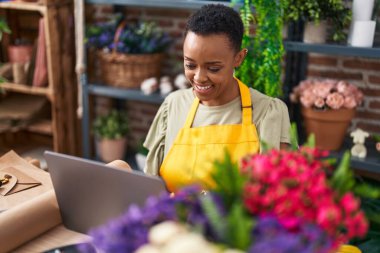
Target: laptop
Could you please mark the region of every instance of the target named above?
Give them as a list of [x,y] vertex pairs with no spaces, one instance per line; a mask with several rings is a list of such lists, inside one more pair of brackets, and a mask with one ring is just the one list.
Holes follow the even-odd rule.
[[141,172],[135,171],[130,172],[125,170],[106,166],[106,164],[72,156],[49,151],[45,151],[44,156],[46,160],[51,177],[63,221],[66,228],[82,233],[87,233],[90,229],[101,225],[125,212],[131,204],[143,205],[148,197],[153,195],[157,195],[163,192],[167,192],[164,181],[160,178],[146,175]]

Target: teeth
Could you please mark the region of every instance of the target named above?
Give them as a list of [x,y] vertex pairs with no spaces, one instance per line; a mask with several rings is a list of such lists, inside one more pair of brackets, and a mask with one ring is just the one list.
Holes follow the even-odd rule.
[[195,86],[198,88],[196,89],[202,90],[206,90],[211,88],[211,85],[207,86],[197,86],[199,85]]

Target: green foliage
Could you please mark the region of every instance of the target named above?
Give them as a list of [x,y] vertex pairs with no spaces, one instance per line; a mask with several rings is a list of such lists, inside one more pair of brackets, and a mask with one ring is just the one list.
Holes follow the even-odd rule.
[[11,31],[5,19],[4,18],[0,18],[0,42],[2,39],[3,33],[11,33]]
[[334,189],[336,189],[339,193],[343,195],[345,193],[353,189],[355,182],[353,171],[350,168],[350,155],[348,151],[346,151],[343,156],[341,161],[339,165],[335,171],[331,179],[330,178],[330,183]]
[[96,136],[101,138],[112,139],[118,139],[123,137],[127,134],[129,130],[128,121],[127,115],[124,113],[116,110],[112,110],[112,111],[105,115],[99,116],[95,119],[93,126],[93,130]]
[[372,138],[373,136],[373,138],[376,142],[380,142],[380,135],[378,134],[373,134]]
[[297,150],[298,148],[298,134],[296,122],[295,124],[294,122],[291,124],[290,135],[291,149],[293,150]]
[[232,162],[231,158],[228,152],[226,150],[223,161],[215,161],[214,168],[215,168],[214,173],[212,173],[211,177],[215,183],[215,188],[214,186],[210,186],[213,190],[223,196],[224,202],[228,208],[232,208],[231,207],[235,201],[240,201],[242,194],[243,186],[246,182],[246,178],[241,175],[239,171],[237,163]]
[[307,21],[313,21],[317,23],[322,20],[331,20],[334,32],[333,35],[333,40],[338,41],[342,41],[346,39],[347,35],[343,30],[350,24],[351,18],[351,10],[345,6],[345,0],[285,0],[284,17],[284,21],[296,21],[300,19]]
[[220,222],[223,218],[214,201],[210,196],[206,194],[201,201],[202,208],[204,209],[213,230],[217,235],[221,241],[235,248],[246,251],[251,243],[251,232],[254,225],[254,221],[251,216],[247,212],[242,200],[244,186],[247,179],[240,172],[237,164],[232,162],[231,158],[227,151],[225,153],[224,160],[215,162],[214,170],[211,176],[214,182],[213,191],[217,193],[223,199],[223,203],[225,204],[227,216],[224,216],[227,222]]
[[[248,49],[248,53],[242,65],[236,70],[236,76],[246,84],[269,96],[276,97],[281,96],[281,63],[284,53],[284,49],[282,41],[282,28],[283,24],[282,13],[284,0],[275,1],[269,0],[245,0],[240,12],[244,27],[244,34],[242,47]],[[256,26],[254,38],[250,37],[250,24],[254,21]],[[252,8],[255,8],[255,17],[252,13]]]

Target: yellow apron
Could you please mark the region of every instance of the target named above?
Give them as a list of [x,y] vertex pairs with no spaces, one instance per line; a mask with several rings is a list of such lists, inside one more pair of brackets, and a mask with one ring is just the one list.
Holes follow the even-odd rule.
[[259,152],[259,140],[256,128],[252,121],[252,106],[249,88],[238,80],[241,97],[242,107],[242,124],[232,125],[213,125],[201,127],[191,128],[199,103],[199,99],[195,98],[183,128],[179,132],[172,146],[164,160],[160,168],[160,174],[165,181],[169,191],[175,192],[181,187],[196,183],[204,185],[211,185],[212,183],[210,176],[215,160],[221,160],[224,156],[225,150],[228,150],[233,161],[237,161],[245,155]]

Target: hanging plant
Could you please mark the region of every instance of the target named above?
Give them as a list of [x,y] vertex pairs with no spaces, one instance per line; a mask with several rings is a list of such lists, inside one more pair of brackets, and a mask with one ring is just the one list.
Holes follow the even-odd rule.
[[[282,33],[283,19],[282,19],[284,0],[275,1],[269,0],[245,0],[243,5],[240,10],[241,17],[244,25],[244,34],[242,46],[248,49],[248,53],[244,62],[236,72],[236,76],[249,86],[271,97],[277,97],[282,94],[281,87],[281,63],[284,52],[282,37]],[[250,24],[255,23],[255,36],[251,37],[250,30]],[[253,7],[255,10],[255,16],[252,12]]]

